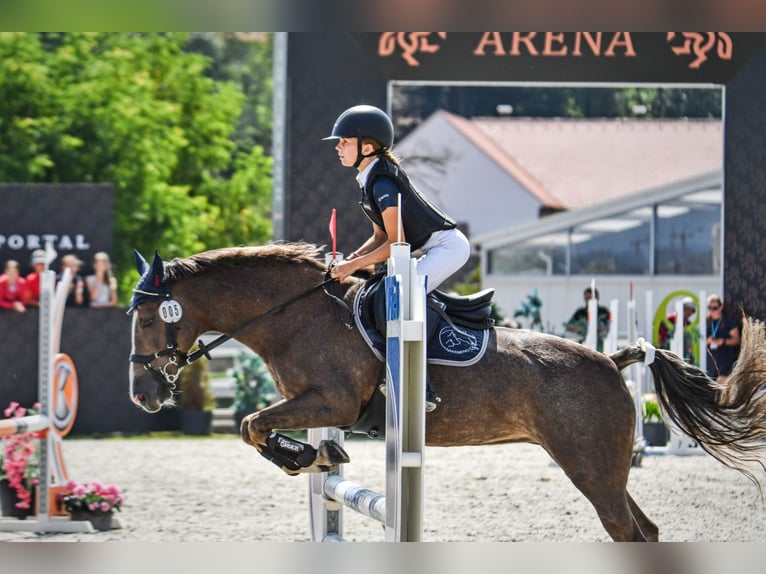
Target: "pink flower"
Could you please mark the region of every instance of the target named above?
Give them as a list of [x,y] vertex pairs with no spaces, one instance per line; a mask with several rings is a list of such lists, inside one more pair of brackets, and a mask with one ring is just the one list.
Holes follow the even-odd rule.
[[14,401],[10,403],[9,407],[4,411],[4,416],[7,418],[12,416],[16,409],[19,405],[19,403]]

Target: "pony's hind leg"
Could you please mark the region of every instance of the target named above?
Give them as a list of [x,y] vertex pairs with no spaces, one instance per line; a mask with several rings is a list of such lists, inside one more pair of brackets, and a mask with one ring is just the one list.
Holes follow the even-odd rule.
[[646,541],[657,537],[657,529],[641,511],[627,492],[627,484],[632,454],[632,429],[627,429],[630,434],[627,440],[618,440],[619,437],[612,435],[610,440],[604,441],[604,437],[585,432],[579,435],[579,444],[574,445],[562,439],[556,441],[555,448],[547,450],[574,484],[592,504],[602,524],[612,539],[616,541]]
[[569,475],[573,482],[592,504],[603,526],[612,539],[617,542],[642,541],[657,541],[658,529],[643,513],[630,496],[625,487],[611,482],[608,478],[599,479],[597,474],[587,478]]
[[630,494],[626,492],[631,511],[647,540],[653,542],[657,542],[659,539],[659,529],[656,524],[647,517],[634,500]]

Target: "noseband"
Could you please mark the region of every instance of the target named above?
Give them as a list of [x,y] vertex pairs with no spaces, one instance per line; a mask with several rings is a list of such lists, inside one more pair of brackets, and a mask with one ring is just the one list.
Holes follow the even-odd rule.
[[[211,360],[210,351],[254,326],[269,317],[278,313],[290,305],[308,296],[316,290],[323,288],[335,280],[329,277],[329,271],[324,280],[315,285],[249,321],[229,334],[222,334],[207,345],[200,339],[196,342],[198,349],[191,354],[181,351],[177,343],[177,327],[175,322],[166,322],[166,336],[167,344],[165,348],[153,354],[143,355],[131,354],[129,358],[130,362],[141,364],[156,377],[167,382],[173,389],[181,369],[204,356]],[[141,291],[144,295],[171,299],[171,291],[168,285],[168,293],[156,293]],[[163,357],[170,357],[158,370],[151,365],[153,361]],[[351,312],[343,301],[325,290],[327,295]],[[176,365],[176,373],[166,372],[169,365]],[[347,328],[352,328],[352,323],[346,323]]]

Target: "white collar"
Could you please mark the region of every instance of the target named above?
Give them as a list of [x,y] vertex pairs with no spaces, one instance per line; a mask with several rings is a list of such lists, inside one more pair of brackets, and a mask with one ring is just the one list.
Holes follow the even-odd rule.
[[372,162],[369,163],[365,169],[361,171],[356,175],[356,179],[360,186],[360,187],[365,188],[370,173],[373,167],[379,160],[379,158],[375,158]]

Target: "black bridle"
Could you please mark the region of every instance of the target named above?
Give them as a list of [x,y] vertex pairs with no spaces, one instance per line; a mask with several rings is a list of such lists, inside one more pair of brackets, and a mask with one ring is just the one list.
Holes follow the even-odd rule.
[[[190,354],[180,350],[177,343],[177,328],[176,323],[166,323],[166,333],[167,345],[163,350],[147,355],[131,354],[129,358],[130,362],[142,364],[147,371],[174,386],[182,368],[203,357],[211,359],[209,352],[227,341],[234,338],[268,318],[280,312],[289,306],[308,296],[320,288],[324,288],[336,279],[329,278],[329,270],[324,280],[247,322],[229,334],[222,334],[207,345],[200,338],[197,342],[198,349]],[[152,365],[153,361],[163,357],[169,357],[169,360],[157,370]],[[171,292],[168,286],[168,291],[164,293],[155,293],[143,292],[147,295],[171,299]],[[341,299],[324,289],[325,293],[351,313],[347,306]],[[170,373],[166,370],[169,365],[174,365],[177,369],[175,373]],[[353,328],[351,322],[345,322],[347,328]]]

